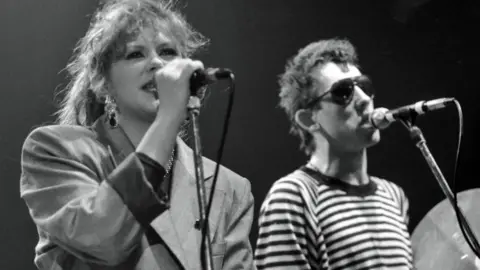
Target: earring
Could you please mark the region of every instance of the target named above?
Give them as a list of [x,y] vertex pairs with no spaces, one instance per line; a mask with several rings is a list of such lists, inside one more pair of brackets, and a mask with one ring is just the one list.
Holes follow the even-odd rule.
[[309,125],[309,130],[312,132],[319,129],[320,127],[321,126],[317,123],[314,124],[310,126]]
[[109,95],[107,95],[105,99],[105,110],[107,114],[107,119],[111,127],[115,128],[118,126],[117,117],[117,106],[113,97]]

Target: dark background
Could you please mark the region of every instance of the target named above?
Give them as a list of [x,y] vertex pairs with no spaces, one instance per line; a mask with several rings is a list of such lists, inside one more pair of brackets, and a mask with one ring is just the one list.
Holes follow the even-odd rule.
[[[475,156],[479,146],[475,133],[479,109],[478,100],[479,58],[477,41],[480,14],[479,1],[415,0],[364,0],[360,1],[346,0],[270,0],[190,0],[182,9],[193,26],[212,40],[209,50],[198,56],[206,66],[230,67],[236,75],[237,90],[223,162],[227,166],[250,180],[256,201],[254,226],[251,234],[252,244],[256,238],[258,209],[272,183],[304,163],[307,159],[298,149],[299,140],[288,134],[289,125],[284,113],[277,106],[277,76],[283,71],[286,60],[308,43],[322,38],[347,37],[357,47],[364,73],[371,74],[377,90],[376,105],[392,108],[417,101],[450,96],[458,99],[463,109],[465,126],[457,185],[459,190],[479,187]],[[53,90],[66,86],[65,73],[61,72],[70,57],[75,43],[85,32],[97,2],[92,0],[1,0],[0,5],[1,60],[0,71],[0,181],[0,269],[33,269],[33,250],[37,240],[36,231],[24,203],[19,197],[20,151],[24,139],[33,126],[54,120]],[[410,199],[412,231],[429,210],[445,197],[418,150],[409,138],[407,130],[399,123],[382,132],[382,142],[369,150],[369,170],[372,174],[389,179],[401,185]],[[452,180],[458,130],[457,110],[453,107],[421,117],[417,123],[422,129],[432,152],[447,179]],[[215,158],[221,131],[227,98],[227,93],[216,91],[210,95],[200,118],[204,155]]]

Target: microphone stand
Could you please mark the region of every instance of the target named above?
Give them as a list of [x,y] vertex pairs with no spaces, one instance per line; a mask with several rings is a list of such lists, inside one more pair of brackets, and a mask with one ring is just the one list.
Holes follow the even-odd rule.
[[472,243],[474,247],[470,246],[474,254],[477,255],[476,249],[479,251],[478,243],[472,230],[460,207],[457,206],[455,202],[454,195],[441,171],[429,149],[427,145],[426,140],[420,128],[414,124],[416,116],[415,112],[411,112],[410,117],[406,117],[399,119],[404,125],[408,130],[411,138],[419,149],[431,170],[435,178],[439,184],[444,194],[445,194],[456,213],[458,213],[457,217],[458,219],[460,229],[462,229],[462,225],[464,226],[466,237],[473,240]]
[[213,263],[209,225],[206,219],[206,195],[204,181],[204,175],[202,157],[202,151],[199,127],[199,118],[201,102],[199,97],[195,96],[191,96],[187,106],[190,119],[191,119],[194,138],[194,159],[196,182],[198,203],[199,207],[200,223],[199,221],[200,231],[205,233],[205,243],[201,243],[201,245],[205,244],[205,254],[200,254],[200,258],[202,262],[205,262],[205,270],[213,270]]

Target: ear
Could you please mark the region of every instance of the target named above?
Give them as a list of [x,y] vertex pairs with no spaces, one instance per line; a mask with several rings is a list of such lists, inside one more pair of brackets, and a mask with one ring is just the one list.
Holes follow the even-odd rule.
[[318,130],[320,128],[319,124],[314,121],[314,116],[312,110],[300,109],[295,114],[295,120],[297,124],[301,127],[306,130],[308,130],[311,132]]

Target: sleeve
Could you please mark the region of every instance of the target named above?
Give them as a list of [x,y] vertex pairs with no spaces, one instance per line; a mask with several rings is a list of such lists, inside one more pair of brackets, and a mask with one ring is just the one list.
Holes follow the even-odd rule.
[[20,187],[21,197],[25,200],[32,218],[37,227],[44,232],[51,241],[86,262],[104,265],[115,265],[123,262],[138,244],[143,230],[141,224],[148,224],[168,207],[157,197],[145,175],[142,163],[135,152],[130,155],[104,179],[99,179],[94,170],[83,163],[81,159],[96,158],[89,146],[76,142],[75,146],[51,128],[40,128],[33,131],[26,139],[22,149],[21,166],[22,170]]
[[409,213],[409,200],[404,191],[401,187],[398,187],[399,191],[400,201],[400,208],[406,224],[408,227],[409,223],[410,216]]
[[280,180],[274,184],[262,205],[259,218],[259,233],[256,246],[255,255],[255,262],[258,269],[287,269],[291,270],[300,269],[328,269],[326,255],[320,245],[323,238],[319,234],[316,224],[311,224],[313,219],[308,217],[307,211],[299,186],[295,182],[286,180]]
[[237,200],[234,201],[232,205],[232,215],[230,219],[225,237],[226,247],[226,252],[224,257],[222,269],[255,269],[253,261],[253,251],[249,240],[249,236],[253,220],[254,204],[254,199],[251,190],[251,186],[248,180],[244,179],[245,181],[244,189],[241,196],[237,197]]
[[[136,154],[140,161],[142,165],[145,176],[148,181],[152,186],[153,190],[157,190],[162,192],[163,191],[158,189],[166,173],[165,169],[159,163],[143,153],[137,152]],[[166,194],[161,193],[163,198]]]

